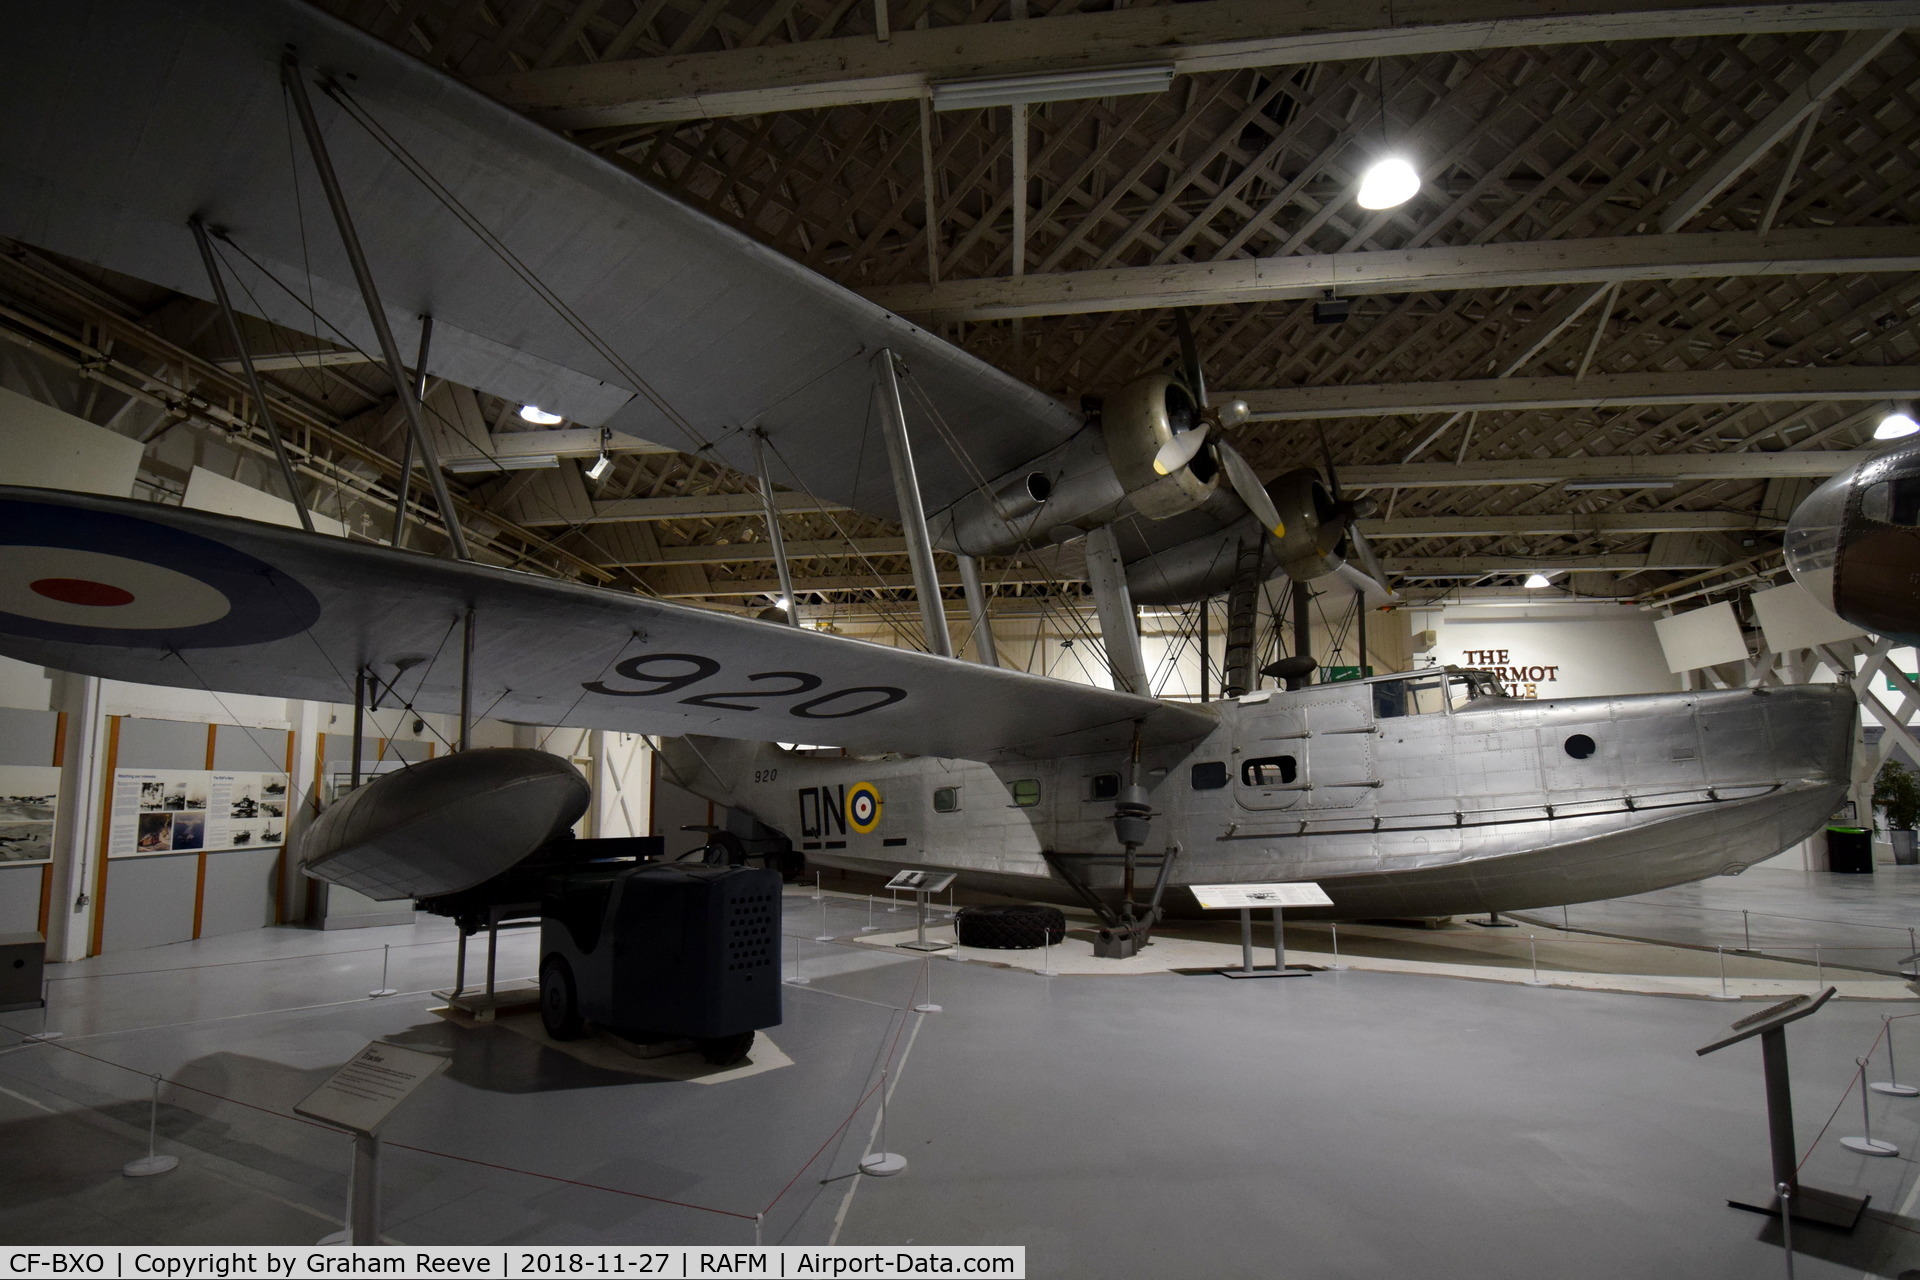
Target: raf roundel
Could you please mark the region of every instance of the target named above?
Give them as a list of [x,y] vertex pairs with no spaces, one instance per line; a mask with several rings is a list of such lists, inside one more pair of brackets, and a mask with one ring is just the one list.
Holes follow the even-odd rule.
[[859,835],[873,832],[881,822],[883,810],[882,798],[876,786],[868,782],[859,782],[847,790],[845,803],[847,826]]
[[215,540],[122,514],[19,500],[0,501],[0,633],[46,641],[126,647],[202,648],[264,643],[306,630],[320,614],[318,602],[301,584],[266,563]]

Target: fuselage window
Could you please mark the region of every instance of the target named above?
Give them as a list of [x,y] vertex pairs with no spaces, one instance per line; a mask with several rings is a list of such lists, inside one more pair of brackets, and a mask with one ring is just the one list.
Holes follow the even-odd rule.
[[1088,800],[1093,801],[1111,800],[1118,797],[1120,790],[1120,775],[1116,773],[1103,773],[1092,776],[1089,780]]
[[1866,518],[1877,522],[1909,527],[1920,525],[1920,476],[1898,478],[1877,483],[1866,489],[1861,496],[1861,512]]
[[1438,675],[1375,683],[1372,687],[1375,717],[1381,719],[1438,712],[1446,710],[1444,680]]
[[1449,696],[1453,706],[1457,709],[1476,699],[1505,696],[1504,691],[1496,678],[1489,673],[1478,671],[1469,671],[1452,674],[1448,677]]
[[1041,802],[1041,785],[1038,779],[1019,779],[1010,784],[1014,803],[1017,807],[1035,807]]
[[1191,768],[1191,787],[1195,790],[1208,790],[1224,788],[1228,784],[1229,778],[1227,766],[1223,761],[1195,763]]
[[1242,785],[1253,787],[1273,786],[1293,783],[1297,776],[1296,759],[1290,755],[1250,759],[1243,762],[1241,770]]
[[933,794],[933,807],[936,812],[946,813],[958,811],[961,807],[960,788],[956,787],[943,787],[935,790]]

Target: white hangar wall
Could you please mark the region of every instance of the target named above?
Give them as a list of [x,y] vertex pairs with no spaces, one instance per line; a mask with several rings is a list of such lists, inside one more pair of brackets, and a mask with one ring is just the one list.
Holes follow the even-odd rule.
[[1682,678],[1670,672],[1655,632],[1652,615],[1622,606],[1541,604],[1513,607],[1459,605],[1438,609],[1407,611],[1413,633],[1432,629],[1436,638],[1431,650],[1420,656],[1440,663],[1495,670],[1515,695],[1543,698],[1615,695],[1675,691],[1684,687]]

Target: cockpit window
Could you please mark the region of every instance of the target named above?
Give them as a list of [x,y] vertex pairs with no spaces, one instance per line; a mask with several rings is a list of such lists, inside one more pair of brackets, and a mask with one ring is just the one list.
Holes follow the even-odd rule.
[[1864,517],[1877,522],[1908,527],[1920,526],[1920,477],[1903,477],[1882,481],[1870,486],[1861,495],[1861,512]]
[[1444,678],[1439,673],[1377,683],[1372,686],[1375,717],[1381,719],[1446,711]]
[[1453,707],[1458,708],[1478,699],[1507,697],[1506,692],[1494,675],[1484,671],[1462,671],[1449,675],[1449,696]]

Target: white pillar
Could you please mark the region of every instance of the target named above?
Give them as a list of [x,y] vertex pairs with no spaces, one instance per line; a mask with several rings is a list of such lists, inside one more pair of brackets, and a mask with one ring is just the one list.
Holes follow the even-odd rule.
[[63,787],[53,850],[53,900],[48,922],[47,957],[57,962],[85,958],[89,945],[95,908],[92,890],[100,843],[99,816],[103,786],[112,782],[101,778],[104,723],[100,679],[51,670],[53,709],[67,714],[67,738],[61,762]]

